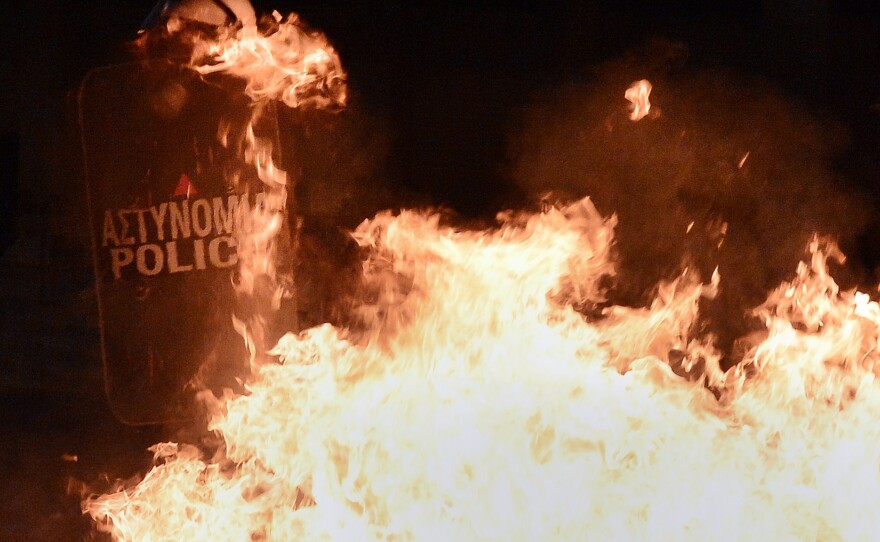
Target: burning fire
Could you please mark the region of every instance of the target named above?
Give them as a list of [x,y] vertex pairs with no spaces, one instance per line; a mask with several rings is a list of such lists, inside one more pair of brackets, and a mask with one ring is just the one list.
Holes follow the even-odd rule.
[[[254,167],[262,187],[262,204],[249,213],[237,217],[236,240],[239,267],[237,293],[253,299],[253,305],[262,308],[247,322],[233,316],[233,325],[242,336],[248,348],[251,364],[264,361],[264,353],[269,347],[265,340],[266,315],[279,308],[281,299],[289,294],[277,274],[278,238],[284,231],[288,190],[287,173],[275,165],[271,140],[257,137],[255,127],[259,125],[270,103],[280,101],[292,108],[315,107],[325,109],[344,107],[346,100],[345,76],[338,55],[322,33],[308,30],[295,13],[283,18],[277,11],[258,26],[245,20],[240,27],[224,27],[216,40],[195,43],[191,64],[203,75],[222,73],[241,79],[246,83],[244,91],[253,103],[252,117],[245,128],[241,151],[246,162]],[[220,126],[219,139],[225,145],[229,147],[231,126]]]
[[[138,486],[87,501],[86,510],[120,540],[376,540],[569,540],[597,537],[619,540],[722,539],[866,540],[874,527],[880,453],[870,444],[880,431],[874,415],[880,394],[875,377],[880,307],[861,292],[840,292],[825,268],[834,246],[813,241],[811,263],[802,263],[794,280],[781,286],[759,310],[769,333],[741,366],[723,375],[711,346],[688,337],[699,297],[712,291],[687,278],[664,285],[651,309],[605,308],[605,317],[591,322],[571,307],[601,302],[600,278],[614,270],[608,259],[614,219],[603,219],[587,199],[571,206],[509,217],[494,232],[466,232],[440,226],[437,216],[407,211],[397,216],[383,214],[359,226],[354,236],[371,251],[364,275],[379,297],[361,308],[370,330],[358,337],[326,325],[284,338],[273,352],[281,361],[259,367],[246,395],[226,398],[210,426],[225,441],[225,453],[205,459],[195,449],[168,443],[155,446],[157,465]],[[676,375],[666,359],[675,350],[682,352],[685,368],[704,367],[701,377],[689,380]]]
[[[687,271],[676,282],[661,284],[650,308],[605,307],[602,284],[615,272],[611,255],[615,217],[602,217],[588,198],[566,206],[550,206],[539,213],[504,213],[492,231],[462,231],[441,224],[439,216],[425,212],[384,213],[360,225],[352,235],[369,253],[363,269],[370,300],[356,309],[364,330],[356,332],[325,325],[285,336],[271,352],[278,362],[255,364],[246,394],[217,400],[210,426],[224,444],[211,458],[194,447],[162,442],[153,447],[157,464],[138,485],[85,500],[84,511],[119,541],[235,540],[873,540],[880,496],[879,384],[875,378],[880,334],[880,307],[863,292],[841,292],[828,272],[827,260],[843,258],[831,242],[816,237],[809,247],[810,258],[756,310],[767,331],[738,367],[722,373],[711,340],[692,335],[700,299],[724,287],[717,274],[705,285]],[[316,89],[277,90],[302,78],[266,68],[254,36],[244,36],[215,57],[233,69],[270,76],[248,87],[252,96],[300,99]],[[275,215],[249,231],[255,257],[240,259],[254,276],[271,273],[271,252],[259,243],[277,233]],[[252,139],[249,149],[269,190],[285,185]],[[329,90],[328,73],[340,73],[336,61],[307,69]],[[634,112],[648,113],[647,88],[638,100]]]
[[247,84],[245,92],[253,101],[278,100],[291,107],[312,106],[325,108],[343,106],[346,100],[345,76],[338,55],[322,33],[307,30],[296,14],[284,18],[277,11],[263,23],[268,27],[262,31],[255,25],[245,25],[241,28],[227,27],[216,41],[197,43],[193,60],[198,71],[204,74],[223,72],[245,80]]
[[649,96],[652,89],[651,83],[647,80],[643,79],[632,83],[625,93],[625,98],[632,103],[630,106],[631,110],[630,119],[634,121],[638,121],[649,115],[651,110],[651,104],[649,100]]

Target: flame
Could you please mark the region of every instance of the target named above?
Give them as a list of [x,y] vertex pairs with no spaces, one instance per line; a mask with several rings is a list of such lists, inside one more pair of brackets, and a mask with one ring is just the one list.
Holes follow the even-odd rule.
[[[469,232],[442,226],[437,215],[408,211],[382,214],[358,227],[353,236],[371,252],[363,272],[376,301],[360,308],[367,330],[357,335],[325,325],[285,337],[274,350],[281,362],[259,366],[246,395],[226,399],[210,426],[225,442],[225,451],[213,459],[170,443],[156,446],[157,465],[138,486],[88,500],[85,509],[118,540],[572,540],[595,538],[618,540],[869,540],[877,522],[875,497],[880,496],[880,451],[872,444],[879,435],[880,388],[875,380],[880,307],[861,292],[841,292],[827,271],[826,259],[840,254],[833,245],[817,238],[810,244],[811,258],[757,310],[767,327],[767,338],[752,349],[743,365],[722,374],[712,344],[690,336],[700,298],[718,291],[720,278],[704,286],[688,271],[677,281],[662,286],[650,309],[610,308],[597,320],[586,318],[572,307],[603,303],[603,278],[615,272],[609,256],[615,220],[602,218],[588,200],[536,214],[507,214],[496,231]],[[678,375],[669,354],[675,351],[692,378]]]
[[[271,102],[281,102],[292,108],[312,107],[326,109],[342,108],[346,102],[345,76],[338,55],[322,33],[309,30],[295,13],[283,18],[276,10],[271,18],[264,18],[259,27],[246,21],[243,25],[221,28],[218,39],[196,42],[192,59],[193,67],[204,76],[223,74],[243,80],[245,84],[244,92],[253,102],[252,116],[244,128],[242,155],[245,162],[253,166],[262,188],[262,201],[248,212],[237,215],[235,234],[239,265],[236,289],[239,294],[253,299],[251,305],[259,309],[246,321],[233,316],[233,325],[245,341],[252,364],[265,361],[265,351],[271,346],[266,344],[265,330],[269,313],[279,308],[282,298],[290,295],[277,276],[278,240],[284,229],[288,196],[288,177],[286,172],[275,164],[271,139],[257,136],[256,126],[261,123]],[[230,134],[235,128],[224,120],[218,128],[218,140],[225,146],[230,146]],[[240,10],[249,2],[237,1]]]
[[254,101],[278,100],[291,107],[313,106],[323,108],[344,106],[346,101],[345,77],[338,55],[322,33],[308,30],[296,14],[283,17],[276,11],[271,19],[264,19],[265,30],[249,25],[225,28],[217,40],[197,43],[193,59],[196,69],[203,74],[222,72],[246,80],[245,93]]
[[632,103],[630,106],[631,110],[630,119],[634,121],[638,121],[648,115],[651,109],[651,104],[649,100],[649,96],[652,89],[651,83],[647,80],[643,79],[635,82],[625,91],[625,98]]
[[[218,399],[209,426],[223,444],[211,457],[191,446],[163,442],[153,447],[155,466],[139,484],[85,499],[82,509],[118,541],[365,540],[873,540],[880,487],[878,351],[880,308],[865,292],[841,291],[828,272],[828,259],[843,260],[832,242],[816,236],[809,245],[810,258],[755,311],[767,330],[739,366],[723,373],[711,338],[695,334],[700,299],[714,296],[722,286],[717,270],[707,285],[687,269],[677,280],[659,285],[655,301],[647,308],[606,306],[604,286],[615,271],[612,258],[615,217],[602,217],[588,198],[567,206],[551,206],[538,213],[503,213],[493,231],[462,231],[442,224],[440,216],[426,212],[382,213],[360,225],[352,235],[369,254],[363,266],[367,301],[355,310],[362,324],[357,332],[324,325],[284,337],[271,352],[278,362],[255,364],[246,394]],[[271,150],[249,129],[245,150],[270,196],[239,245],[246,263],[242,281],[251,287],[272,270],[272,247],[287,179],[271,162]],[[262,69],[251,46],[232,44],[216,54],[232,73],[246,64]],[[282,96],[302,105],[313,90],[281,91],[264,81],[247,86],[252,96]],[[634,113],[647,113],[649,83],[634,98]],[[332,87],[325,77],[315,88],[323,93]]]

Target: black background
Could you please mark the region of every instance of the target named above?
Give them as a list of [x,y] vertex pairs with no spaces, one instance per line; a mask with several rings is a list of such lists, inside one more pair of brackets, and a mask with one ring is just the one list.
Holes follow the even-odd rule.
[[[385,2],[256,2],[257,11],[299,12],[313,27],[324,30],[337,48],[348,72],[354,103],[375,121],[375,140],[382,140],[382,203],[402,201],[446,205],[466,216],[485,216],[528,198],[509,178],[507,136],[522,109],[545,90],[590,80],[598,66],[658,38],[686,44],[693,69],[717,68],[768,82],[794,103],[837,119],[851,134],[835,163],[844,189],[880,204],[880,18],[872,1],[784,0],[677,3],[596,0],[580,2],[456,2],[431,5]],[[6,496],[0,510],[0,540],[79,540],[85,527],[73,498],[66,496],[68,476],[93,482],[103,470],[114,476],[128,475],[145,465],[143,448],[162,437],[162,428],[126,428],[111,418],[103,401],[93,292],[77,141],[70,128],[75,113],[71,96],[88,69],[118,61],[151,7],[151,2],[113,0],[74,2],[54,1],[16,2],[0,13],[0,326],[0,490]],[[874,267],[880,241],[868,228],[855,257]],[[367,204],[342,221],[357,222],[371,209]],[[77,454],[79,462],[63,461],[62,453]]]

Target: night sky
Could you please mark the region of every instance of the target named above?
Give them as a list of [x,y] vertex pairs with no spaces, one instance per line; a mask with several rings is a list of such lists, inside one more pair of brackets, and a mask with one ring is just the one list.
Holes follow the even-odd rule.
[[[677,70],[688,78],[711,72],[744,86],[754,82],[786,103],[836,127],[821,148],[831,148],[826,168],[834,190],[860,202],[861,221],[848,243],[863,278],[875,281],[880,255],[880,75],[880,18],[872,1],[784,0],[675,3],[595,0],[578,2],[451,2],[424,7],[410,2],[255,2],[258,13],[297,11],[310,26],[324,31],[336,47],[348,74],[354,116],[333,174],[355,186],[306,187],[326,200],[351,202],[328,209],[317,197],[302,204],[333,226],[350,227],[385,206],[427,205],[451,208],[464,219],[484,219],[509,206],[529,205],[538,195],[534,185],[521,180],[522,142],[547,96],[566,92],[600,95],[615,66],[642,62],[651,42],[680,53]],[[0,425],[4,447],[0,449],[0,490],[23,498],[0,509],[0,537],[4,540],[69,540],[82,526],[74,501],[65,496],[67,476],[93,480],[102,469],[124,476],[141,467],[146,455],[137,452],[159,437],[161,429],[123,427],[111,417],[103,403],[95,303],[74,97],[80,81],[90,69],[127,60],[126,46],[153,5],[150,1],[116,0],[69,2],[57,1],[16,2],[0,19]],[[83,458],[78,464],[61,463],[60,454],[76,452]],[[49,518],[51,527],[35,535],[32,525]],[[617,104],[608,107],[626,108],[621,86]],[[546,165],[550,179],[560,172]]]
[[[483,211],[508,188],[502,172],[508,127],[536,93],[565,84],[589,81],[598,64],[617,58],[657,37],[685,44],[689,50],[688,69],[715,67],[760,78],[780,87],[789,98],[837,116],[853,131],[852,154],[869,153],[876,164],[880,93],[877,68],[880,63],[880,21],[868,2],[778,1],[659,3],[647,2],[580,2],[516,3],[454,2],[425,7],[403,3],[373,2],[353,6],[346,2],[256,2],[257,11],[298,11],[311,26],[324,30],[338,48],[360,107],[382,120],[394,143],[390,153],[396,183],[467,213]],[[125,59],[122,46],[134,33],[153,3],[129,1],[71,3],[58,1],[17,3],[3,20],[0,123],[7,149],[12,137],[21,139],[18,193],[38,201],[50,197],[58,170],[59,127],[66,113],[64,100],[89,69]]]

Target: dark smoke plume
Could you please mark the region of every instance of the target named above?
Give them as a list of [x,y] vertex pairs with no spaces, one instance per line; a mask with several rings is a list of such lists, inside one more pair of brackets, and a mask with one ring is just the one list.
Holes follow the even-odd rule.
[[[684,265],[697,268],[706,281],[717,265],[722,278],[720,296],[704,308],[705,330],[718,334],[720,347],[729,351],[735,338],[748,333],[747,311],[761,302],[768,291],[792,274],[813,232],[835,236],[845,251],[852,247],[869,214],[868,207],[832,168],[833,159],[847,148],[847,133],[841,126],[792,103],[767,84],[716,71],[696,71],[686,68],[686,49],[681,46],[657,42],[639,55],[602,65],[591,82],[555,90],[535,99],[510,142],[512,175],[518,185],[534,198],[549,191],[571,198],[590,195],[601,212],[620,216],[616,234],[620,268],[611,301],[624,304],[645,304],[658,280],[676,277]],[[633,81],[648,78],[654,86],[649,99],[661,115],[632,122],[623,92]]]
[[345,110],[335,113],[320,111],[283,111],[281,136],[287,158],[285,162],[294,181],[293,200],[289,206],[293,211],[292,219],[297,221],[295,244],[297,248],[295,275],[299,328],[305,328],[328,321],[339,324],[344,322],[349,300],[360,282],[360,261],[356,244],[347,232],[354,229],[360,222],[397,203],[388,182],[389,166],[390,130],[384,122],[367,112],[356,101]]

